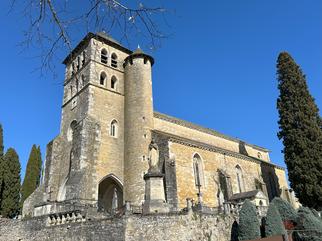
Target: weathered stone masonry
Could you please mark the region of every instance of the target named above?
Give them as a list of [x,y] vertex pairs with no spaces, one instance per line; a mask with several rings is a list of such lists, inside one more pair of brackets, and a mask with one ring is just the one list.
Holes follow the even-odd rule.
[[136,215],[124,216],[120,218],[93,220],[51,226],[47,226],[44,218],[35,218],[25,221],[0,219],[0,240],[3,241],[48,241],[56,241],[60,240],[71,241],[94,241],[98,240],[111,241],[165,241],[187,241],[191,240],[214,241],[228,241],[231,237],[231,229],[232,225],[235,220],[233,216],[201,215],[195,213],[192,214],[145,215],[147,216]]
[[[272,163],[269,156],[269,150],[171,116],[156,112],[153,107],[152,80],[152,67],[155,60],[140,49],[132,52],[104,33],[89,33],[63,61],[66,66],[60,133],[47,145],[45,172],[41,185],[23,202],[23,221],[1,221],[1,240],[185,240],[213,240],[226,241],[230,240],[230,231],[239,207],[243,201],[238,198],[250,194],[259,211],[263,208],[260,203],[266,203],[276,196],[281,196],[295,205],[288,187],[284,169]],[[196,212],[191,212],[189,205]]]

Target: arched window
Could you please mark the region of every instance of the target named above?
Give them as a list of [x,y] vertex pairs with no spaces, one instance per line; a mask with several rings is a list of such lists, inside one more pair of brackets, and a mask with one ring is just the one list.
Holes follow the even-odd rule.
[[82,73],[81,78],[81,87],[84,87],[86,83],[85,82],[86,80],[84,75]]
[[111,122],[110,129],[110,136],[117,138],[118,132],[118,124],[116,120],[114,120]]
[[106,80],[107,76],[105,72],[102,72],[100,75],[100,85],[105,85]]
[[72,66],[72,76],[75,74],[76,70],[75,63],[73,61]]
[[77,59],[77,70],[79,70],[81,66],[80,56],[78,56]]
[[79,81],[77,77],[76,78],[75,82],[76,90],[76,94],[78,92],[79,88]]
[[117,78],[114,76],[112,76],[111,81],[111,87],[113,90],[117,90]]
[[200,187],[204,185],[204,181],[203,170],[201,157],[197,154],[196,153],[193,157],[193,166],[194,170],[195,182],[196,187]]
[[101,63],[106,64],[107,64],[108,60],[108,54],[106,49],[105,48],[101,50]]
[[86,59],[86,53],[84,50],[82,53],[82,66],[84,66]]
[[111,66],[115,68],[117,68],[117,56],[114,52],[111,56]]
[[77,121],[75,120],[73,120],[68,128],[67,133],[67,139],[70,143],[73,139],[73,137],[75,129],[77,125]]
[[70,85],[70,97],[74,96],[73,95],[73,87],[74,86]]
[[244,187],[243,176],[241,167],[238,164],[235,169],[236,169],[236,175],[237,179],[238,191],[240,193],[245,191]]
[[257,156],[260,160],[261,158],[262,160],[262,156],[260,152],[259,153],[258,151]]

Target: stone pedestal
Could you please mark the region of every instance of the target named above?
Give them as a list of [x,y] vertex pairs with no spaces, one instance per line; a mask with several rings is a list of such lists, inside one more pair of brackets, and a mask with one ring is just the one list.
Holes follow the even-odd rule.
[[144,175],[145,185],[145,200],[143,206],[143,212],[144,214],[149,213],[164,213],[169,212],[169,208],[166,202],[165,197],[164,189],[164,185],[163,181],[164,175],[160,173],[148,173]]

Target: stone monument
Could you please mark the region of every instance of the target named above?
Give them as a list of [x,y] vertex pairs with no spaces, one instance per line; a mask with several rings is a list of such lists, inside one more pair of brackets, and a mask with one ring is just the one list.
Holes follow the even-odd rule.
[[149,155],[148,159],[149,165],[148,173],[144,174],[145,186],[145,198],[143,206],[143,213],[162,213],[169,212],[169,208],[167,204],[166,204],[164,188],[164,174],[161,173],[159,166],[159,151],[158,147],[155,143],[151,142],[149,146]]

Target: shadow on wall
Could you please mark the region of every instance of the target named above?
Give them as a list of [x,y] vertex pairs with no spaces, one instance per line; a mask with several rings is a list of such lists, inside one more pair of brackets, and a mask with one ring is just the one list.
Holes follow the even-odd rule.
[[245,142],[241,141],[239,141],[239,153],[244,155],[248,156],[248,153],[245,146]]
[[264,163],[261,163],[261,171],[263,179],[264,182],[266,186],[269,199],[270,202],[275,197],[279,197],[280,195],[280,188],[278,179],[274,166]]

